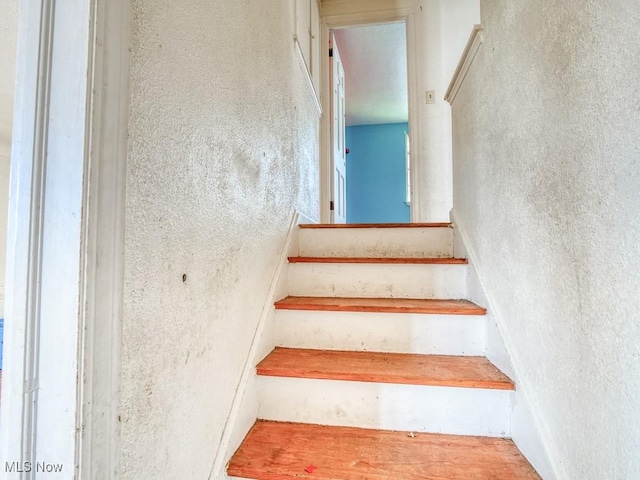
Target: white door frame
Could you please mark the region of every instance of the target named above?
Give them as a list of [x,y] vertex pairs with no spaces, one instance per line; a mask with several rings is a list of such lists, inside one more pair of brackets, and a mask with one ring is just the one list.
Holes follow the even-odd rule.
[[128,110],[130,2],[126,0],[22,0],[20,7],[17,70],[9,210],[5,333],[0,430],[0,465],[4,468],[6,462],[17,467],[9,478],[39,478],[34,462],[62,464],[62,472],[46,478],[118,478],[119,434],[118,404],[123,276],[124,221]]
[[[411,221],[413,222],[420,218],[420,205],[414,199],[420,198],[417,189],[420,183],[415,180],[420,178],[420,134],[418,108],[420,100],[418,91],[416,35],[416,29],[413,8],[403,7],[395,9],[363,13],[353,13],[323,16],[321,20],[321,46],[329,46],[329,33],[331,29],[367,25],[371,25],[395,22],[405,22],[406,26],[408,95],[409,128],[409,138],[412,150],[412,154],[410,158],[411,180]],[[321,122],[320,143],[320,187],[321,223],[327,223],[331,222],[330,202],[332,197],[332,175],[330,115],[330,99],[329,70],[327,61],[328,53],[325,48],[323,54],[325,59],[322,63],[321,91],[323,112],[325,113]]]
[[347,219],[346,204],[346,128],[345,73],[335,36],[330,33],[329,49],[332,53],[329,62],[330,102],[331,106],[330,113],[331,151],[331,179],[332,189],[331,204],[334,209],[330,209],[331,223],[346,223]]

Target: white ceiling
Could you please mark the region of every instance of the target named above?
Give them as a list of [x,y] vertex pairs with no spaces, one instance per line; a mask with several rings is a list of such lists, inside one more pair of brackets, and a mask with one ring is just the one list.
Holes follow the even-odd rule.
[[405,22],[379,25],[347,28],[334,30],[336,41],[345,71],[346,101],[346,121],[348,126],[371,124],[408,122],[407,71]]

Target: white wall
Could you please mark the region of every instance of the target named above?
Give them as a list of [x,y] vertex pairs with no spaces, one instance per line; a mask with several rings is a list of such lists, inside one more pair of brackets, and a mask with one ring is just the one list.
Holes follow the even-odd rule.
[[484,0],[481,5],[485,40],[453,106],[454,131],[454,215],[466,232],[475,263],[495,311],[519,381],[519,388],[524,388],[558,475],[562,479],[640,478],[640,408],[640,318],[636,304],[640,294],[640,168],[640,125],[638,118],[640,107],[640,43],[636,40],[640,21],[635,0],[607,0],[587,5],[578,1],[555,2]]
[[16,50],[18,15],[18,0],[0,0],[0,60],[0,319],[4,316],[5,267],[6,255],[7,220],[9,189],[9,179],[11,144],[11,135],[13,115],[13,104],[15,77]]
[[[473,25],[479,22],[479,0],[417,0],[416,15],[417,22],[418,80],[420,96],[419,115],[421,133],[420,148],[421,161],[419,187],[421,195],[418,199],[425,207],[422,221],[448,221],[452,203],[452,178],[451,127],[450,106],[444,101],[444,97]],[[426,104],[426,93],[429,89],[435,91],[435,104]]]
[[292,38],[292,2],[205,1],[134,0],[125,262],[122,409],[122,477],[126,479],[161,478],[209,478],[238,383],[295,207],[314,220],[318,220],[318,117]]

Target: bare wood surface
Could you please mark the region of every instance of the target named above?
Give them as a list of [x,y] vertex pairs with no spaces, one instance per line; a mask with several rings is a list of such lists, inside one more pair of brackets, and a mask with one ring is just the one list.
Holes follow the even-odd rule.
[[318,229],[339,228],[434,228],[451,227],[451,223],[386,223],[384,224],[300,224],[299,228],[314,228]]
[[[511,440],[483,437],[473,437],[416,433],[413,437],[404,432],[397,432],[340,427],[257,421],[228,465],[228,475],[261,480],[313,479],[321,480],[542,480]],[[318,467],[311,474],[304,471],[310,466]]]
[[512,381],[484,357],[408,354],[351,351],[313,350],[276,347],[257,367],[258,375],[286,377],[323,379],[419,385],[514,390],[514,385]]
[[440,258],[436,257],[429,258],[391,257],[303,257],[296,256],[287,258],[290,263],[335,263],[368,264],[468,264],[468,259],[447,257]]
[[486,315],[486,309],[466,300],[432,299],[375,298],[352,298],[330,297],[303,297],[289,296],[275,303],[275,309],[300,310],[337,311],[364,312],[410,313],[465,315]]

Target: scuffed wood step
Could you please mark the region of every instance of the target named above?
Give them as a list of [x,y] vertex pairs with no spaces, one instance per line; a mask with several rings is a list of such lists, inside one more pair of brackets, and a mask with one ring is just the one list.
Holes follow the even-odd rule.
[[484,357],[429,355],[349,351],[309,350],[276,347],[257,367],[257,375],[284,377],[337,380],[400,384],[510,390],[514,389],[514,383]]
[[377,264],[467,264],[469,260],[462,258],[445,257],[441,258],[432,257],[430,258],[408,257],[403,258],[393,257],[303,257],[297,256],[288,258],[289,263],[345,263],[368,264],[376,263]]
[[[258,420],[252,428],[231,460],[227,470],[229,476],[263,480],[309,479],[322,480],[470,480],[542,480],[511,440],[483,437],[473,437],[419,433],[411,436],[404,432],[325,426],[294,423],[281,423]],[[311,466],[316,467],[312,474],[304,470]]]
[[442,223],[394,223],[372,224],[300,224],[299,227],[306,229],[328,229],[351,228],[436,228],[451,227],[451,223],[444,222]]
[[466,300],[383,298],[351,298],[329,297],[303,297],[289,296],[275,303],[276,309],[289,310],[341,311],[352,312],[414,313],[431,314],[472,315],[486,315],[486,309]]

